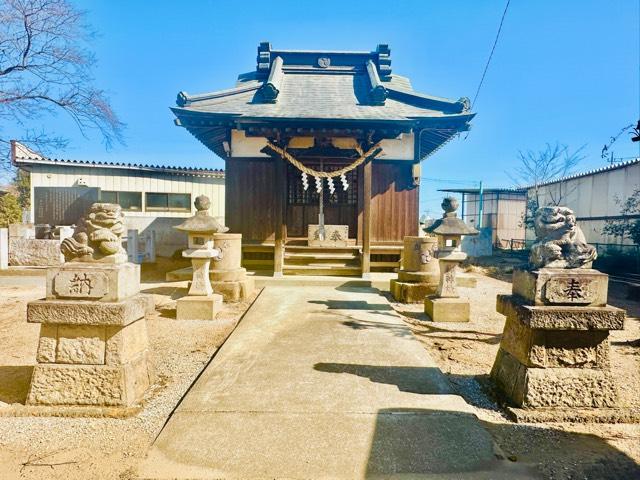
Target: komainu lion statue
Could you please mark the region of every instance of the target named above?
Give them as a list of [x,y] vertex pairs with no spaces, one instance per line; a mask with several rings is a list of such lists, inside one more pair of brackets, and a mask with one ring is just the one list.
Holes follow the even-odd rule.
[[122,246],[122,236],[125,230],[123,213],[120,205],[107,203],[94,203],[91,208],[86,218],[81,218],[76,227],[73,236],[64,240],[61,245],[61,249],[66,261],[118,263],[126,261],[126,253]]
[[534,268],[590,268],[592,261],[596,259],[597,255],[596,249],[592,246],[587,244],[583,233],[576,223],[576,218],[573,211],[567,207],[553,206],[546,206],[538,209],[535,214],[534,223],[536,241],[532,246],[529,259],[530,265]]

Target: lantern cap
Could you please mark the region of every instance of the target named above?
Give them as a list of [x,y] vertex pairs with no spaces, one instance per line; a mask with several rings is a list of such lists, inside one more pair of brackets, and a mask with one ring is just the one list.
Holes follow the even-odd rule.
[[444,211],[443,217],[437,220],[431,225],[423,230],[428,233],[433,233],[437,235],[476,235],[480,233],[474,228],[469,226],[462,220],[457,217],[456,211],[459,205],[458,200],[454,197],[445,197],[441,205]]
[[228,227],[221,224],[216,218],[209,215],[208,210],[211,203],[209,198],[203,194],[195,198],[194,205],[197,211],[195,215],[187,219],[182,224],[172,227],[177,230],[184,231],[188,233],[207,233],[211,234],[216,233],[223,233],[229,231]]

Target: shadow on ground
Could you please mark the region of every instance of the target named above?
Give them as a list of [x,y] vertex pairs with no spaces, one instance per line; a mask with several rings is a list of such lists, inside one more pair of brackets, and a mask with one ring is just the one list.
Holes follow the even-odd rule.
[[385,303],[376,304],[361,300],[310,300],[309,303],[314,304],[324,305],[331,310],[359,310],[382,311],[390,311],[394,309],[391,306]]
[[339,286],[335,287],[336,291],[349,292],[359,292],[378,293],[379,289],[368,285],[368,281],[362,281],[355,280],[351,281],[348,281]]
[[163,286],[161,287],[154,287],[141,290],[141,293],[157,295],[161,298],[156,297],[155,300],[156,310],[161,318],[176,319],[176,307],[175,300],[185,296],[187,292],[186,288],[180,287]]
[[33,371],[33,366],[29,365],[21,365],[19,366],[0,366],[0,402],[10,404],[17,403],[25,405],[31,378]]
[[640,478],[640,466],[630,457],[610,444],[604,439],[596,435],[566,431],[552,427],[540,427],[527,424],[497,423],[481,421],[482,425],[489,431],[495,442],[499,445],[509,444],[512,448],[504,453],[518,462],[535,463],[545,479],[561,480],[590,479],[609,480],[636,479]]
[[329,373],[345,373],[369,379],[371,382],[391,385],[395,385],[400,391],[421,394],[450,394],[452,391],[446,382],[442,382],[442,374],[437,368],[431,367],[403,367],[334,363],[316,363],[313,368],[317,371]]
[[[355,330],[360,330],[379,329],[387,331],[398,337],[403,337],[407,338],[412,336],[412,334],[404,325],[400,325],[393,323],[384,323],[381,321],[371,321],[359,319],[352,316],[346,316],[349,320],[342,321],[341,324]],[[369,312],[372,313],[378,313],[381,315],[386,315],[395,316],[389,313],[381,312]]]
[[[411,324],[413,333],[419,337],[424,337],[439,339],[449,339],[458,341],[462,341],[466,340],[494,345],[498,345],[502,337],[502,333],[498,333],[494,334],[477,330],[461,329],[449,329],[440,327],[428,322],[425,322],[418,325]],[[417,315],[413,316],[416,312],[398,312],[407,317],[417,319]],[[439,334],[448,333],[454,334],[449,336]],[[438,334],[431,337],[430,334]]]
[[[614,480],[640,478],[640,466],[630,457],[610,444],[604,439],[595,435],[533,425],[479,421],[474,415],[460,412],[437,410],[391,408],[378,411],[369,454],[365,478],[385,478],[389,475],[433,474],[441,478],[462,480],[469,479],[501,480],[530,479],[568,480],[587,479]],[[493,450],[492,443],[501,447]],[[509,450],[504,449],[501,445],[509,445]]]

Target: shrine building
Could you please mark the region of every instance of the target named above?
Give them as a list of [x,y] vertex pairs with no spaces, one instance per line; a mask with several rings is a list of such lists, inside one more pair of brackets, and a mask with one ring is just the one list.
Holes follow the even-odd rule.
[[372,270],[391,269],[397,266],[404,236],[418,234],[420,163],[460,132],[468,131],[472,117],[468,99],[451,100],[415,92],[408,78],[392,73],[390,48],[380,44],[374,52],[274,50],[269,42],[258,45],[257,65],[254,71],[239,75],[235,86],[226,90],[194,95],[181,91],[173,108],[177,125],[184,127],[208,148],[226,161],[225,219],[230,231],[243,234],[243,253],[245,266],[273,270],[275,276],[286,274],[350,275],[367,277]]

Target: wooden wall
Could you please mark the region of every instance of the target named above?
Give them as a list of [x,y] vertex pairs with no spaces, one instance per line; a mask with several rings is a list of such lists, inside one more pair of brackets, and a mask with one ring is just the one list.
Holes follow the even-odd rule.
[[230,229],[230,233],[243,233],[243,242],[273,242],[275,229],[274,205],[275,183],[275,170],[273,161],[269,159],[232,159],[226,161],[226,205],[225,216],[226,224]]
[[[231,232],[242,233],[244,242],[274,242],[274,213],[275,171],[273,163],[270,159],[231,159],[226,161],[226,209],[225,218]],[[372,167],[372,221],[371,242],[401,242],[405,235],[418,235],[419,190],[412,185],[411,162],[374,161]],[[327,211],[326,223],[350,224],[350,232],[355,228],[355,217],[357,213],[357,240],[360,245],[362,241],[362,183],[363,175],[359,173],[359,205],[357,211],[353,207],[353,219],[350,223],[344,216],[345,211],[337,212],[334,219],[332,212]],[[287,212],[288,222],[292,227],[298,222],[290,216],[297,214],[307,216],[309,221],[317,218],[317,210],[307,207],[305,211]],[[289,236],[301,234],[306,237],[306,232],[290,232]]]
[[[374,161],[372,165],[372,197],[371,204],[372,212],[371,227],[371,242],[401,242],[406,235],[418,235],[419,201],[419,189],[413,186],[411,162]],[[361,225],[361,217],[358,224]],[[358,240],[361,241],[360,234]]]

